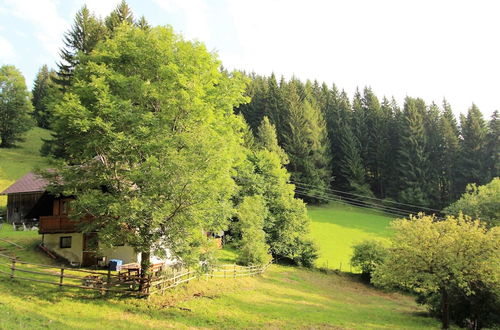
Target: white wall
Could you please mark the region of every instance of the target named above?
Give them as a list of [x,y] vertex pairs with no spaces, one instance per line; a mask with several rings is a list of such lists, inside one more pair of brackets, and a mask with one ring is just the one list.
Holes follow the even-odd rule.
[[[69,261],[73,263],[82,263],[83,237],[82,233],[65,233],[59,234],[44,234],[44,245],[50,250],[63,257]],[[71,235],[72,241],[71,248],[60,248],[60,237],[66,237]]]

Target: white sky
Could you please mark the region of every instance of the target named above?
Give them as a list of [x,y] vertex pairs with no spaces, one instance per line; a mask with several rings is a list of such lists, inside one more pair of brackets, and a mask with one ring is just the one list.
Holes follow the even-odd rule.
[[[137,17],[144,14],[153,25],[170,24],[189,39],[194,38],[205,42],[208,48],[218,52],[224,66],[268,75],[272,72],[287,77],[294,75],[302,79],[316,79],[346,89],[351,96],[356,86],[370,85],[378,96],[395,96],[400,103],[406,95],[422,97],[428,102],[433,100],[440,104],[445,96],[456,112],[465,112],[472,102],[476,103],[487,117],[500,106],[500,1],[396,0],[309,1],[261,0],[244,1],[232,0],[130,0],[129,3]],[[61,43],[62,33],[69,28],[75,12],[84,3],[103,17],[115,7],[117,0],[0,0],[0,64],[9,63],[16,65],[25,73],[29,86],[40,65],[44,63],[54,66]]]

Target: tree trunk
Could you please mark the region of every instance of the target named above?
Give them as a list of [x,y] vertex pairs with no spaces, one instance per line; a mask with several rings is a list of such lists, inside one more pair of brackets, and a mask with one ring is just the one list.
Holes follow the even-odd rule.
[[444,286],[441,290],[442,313],[442,328],[445,329],[449,329],[449,298],[447,289]]
[[149,289],[149,284],[150,262],[150,254],[152,254],[149,251],[145,252],[141,252],[141,272],[140,287],[139,289],[141,293],[148,293]]

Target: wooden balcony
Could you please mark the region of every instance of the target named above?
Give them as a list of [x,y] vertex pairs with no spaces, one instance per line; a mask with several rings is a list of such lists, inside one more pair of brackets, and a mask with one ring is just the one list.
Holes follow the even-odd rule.
[[41,216],[39,223],[39,234],[54,233],[64,233],[77,232],[78,230],[77,225],[78,227],[78,222],[72,221],[69,219],[67,215],[54,215],[50,216]]

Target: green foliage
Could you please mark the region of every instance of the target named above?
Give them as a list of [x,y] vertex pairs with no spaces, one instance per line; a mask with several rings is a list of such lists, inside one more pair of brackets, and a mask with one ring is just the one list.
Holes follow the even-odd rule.
[[461,142],[458,175],[458,183],[460,192],[464,190],[467,184],[474,183],[482,185],[491,180],[489,171],[486,151],[488,130],[482,114],[477,106],[473,104],[469,110],[466,117],[461,117]]
[[425,151],[427,140],[424,123],[425,103],[420,99],[415,99],[407,97],[405,102],[402,120],[400,147],[398,151],[398,158],[400,174],[399,182],[401,183],[399,199],[404,202],[412,204],[425,206],[429,204],[428,197],[424,189],[427,182],[426,180],[428,173],[428,155]]
[[39,127],[49,129],[52,118],[53,107],[54,107],[56,103],[60,101],[62,97],[62,93],[54,82],[56,75],[55,71],[49,70],[47,66],[43,65],[39,71],[35,80],[32,92],[32,98],[31,100],[34,108],[33,115]]
[[262,148],[264,148],[271,152],[273,152],[278,155],[282,164],[284,165],[288,164],[288,157],[284,150],[278,145],[277,134],[276,135],[275,125],[271,124],[267,116],[264,116],[260,125],[257,131],[257,138]]
[[468,185],[465,193],[461,197],[461,198],[444,209],[444,213],[452,215],[458,215],[461,213],[486,222],[492,226],[496,226],[500,225],[500,178],[494,178],[490,183],[478,187],[477,185],[473,184]]
[[88,10],[86,4],[76,13],[73,24],[70,30],[65,33],[63,41],[65,47],[61,49],[61,60],[58,64],[59,69],[57,73],[58,77],[54,80],[59,84],[62,89],[65,89],[72,84],[72,79],[75,68],[79,62],[78,58],[79,52],[88,55],[93,50],[99,41],[104,39],[106,35],[106,30],[101,20]]
[[288,165],[292,180],[302,183],[309,186],[302,195],[304,199],[310,202],[323,202],[322,196],[325,188],[328,188],[331,180],[330,162],[328,148],[329,143],[327,134],[326,125],[322,114],[316,106],[307,101],[302,101],[299,95],[301,86],[298,81],[291,81],[288,85],[286,91],[286,104],[284,120],[286,129],[283,134],[283,147],[287,153],[290,161]]
[[362,242],[353,246],[354,251],[351,260],[351,265],[361,269],[362,275],[365,279],[369,281],[373,273],[377,267],[383,263],[387,255],[387,249],[379,241],[373,240],[366,240]]
[[449,294],[457,290],[466,297],[476,294],[474,290],[477,283],[482,283],[498,294],[500,286],[499,268],[500,262],[500,227],[495,227],[488,229],[478,220],[473,221],[461,215],[457,218],[451,216],[442,221],[437,221],[432,216],[422,216],[394,221],[393,226],[395,233],[385,262],[377,267],[373,275],[372,282],[377,285],[403,288],[425,296],[436,294],[440,295],[442,320],[444,328],[449,328],[450,304],[453,304]]
[[263,196],[256,195],[258,196],[246,196],[237,208],[237,221],[234,226],[241,237],[239,244],[239,256],[237,260],[240,263],[247,265],[261,265],[266,264],[271,260],[271,256],[269,253],[269,247],[266,243],[265,231],[263,231],[264,221],[267,215],[268,210],[267,210]]
[[203,252],[201,230],[218,231],[226,228],[232,209],[229,199],[235,187],[232,177],[234,165],[240,149],[242,121],[232,114],[233,107],[247,100],[242,96],[244,81],[238,74],[228,75],[219,71],[219,61],[200,44],[185,41],[169,28],[158,27],[146,30],[124,24],[115,30],[114,37],[98,44],[90,54],[80,53],[74,76],[74,83],[65,94],[63,102],[56,107],[54,130],[67,142],[67,159],[58,165],[58,173],[63,179],[62,191],[55,187],[52,191],[77,196],[73,209],[73,218],[91,215],[95,218],[83,230],[88,231],[98,230],[101,241],[112,245],[121,240],[147,255],[150,251],[161,254],[166,247],[187,263]]
[[[126,323],[127,329],[164,328],[220,328],[224,319],[224,327],[234,329],[247,328],[298,328],[325,327],[417,329],[422,328],[438,328],[437,321],[422,315],[424,309],[416,304],[411,297],[396,293],[383,293],[343,274],[326,274],[318,271],[278,265],[271,265],[263,276],[200,279],[169,290],[165,295],[157,295],[147,299],[109,295],[104,297],[94,291],[65,287],[61,290],[57,286],[9,279],[6,275],[0,274],[0,303],[3,311],[1,327],[8,329],[28,328],[33,329],[47,328],[61,330],[74,328],[109,329]],[[3,226],[0,230],[0,237],[31,248],[22,250],[0,241],[0,247],[18,255],[22,260],[42,264],[55,264],[53,260],[34,248],[40,240],[37,232],[12,231],[10,226]],[[234,253],[225,249],[217,251],[230,263],[234,262]],[[9,266],[2,263],[0,269],[8,271]],[[57,282],[58,277],[40,278]]]
[[[308,243],[308,237],[310,220],[307,215],[305,205],[301,200],[294,198],[294,186],[288,183],[290,175],[283,166],[282,160],[276,151],[279,148],[272,139],[262,140],[258,135],[256,148],[247,150],[246,157],[236,168],[235,180],[238,185],[238,194],[234,197],[234,201],[237,206],[247,196],[261,195],[264,199],[267,212],[264,222],[264,231],[266,235],[266,241],[270,248],[272,255],[278,259],[286,259],[298,264],[312,265],[314,256],[313,249]],[[269,135],[273,135],[273,128],[271,125],[267,127]],[[268,148],[263,148],[264,144]]]
[[32,106],[29,100],[29,93],[26,87],[25,80],[20,71],[13,66],[7,65],[0,66],[0,148],[12,147],[17,142],[23,141],[23,136],[33,125],[33,121],[31,116]]
[[[117,6],[105,20],[105,25],[111,35],[113,35],[115,30],[122,24],[127,24],[132,25],[134,22],[134,17],[131,9],[128,5],[125,0],[122,0]],[[142,29],[146,29],[148,25],[144,18],[142,17],[137,26]]]

